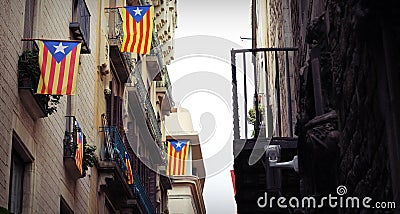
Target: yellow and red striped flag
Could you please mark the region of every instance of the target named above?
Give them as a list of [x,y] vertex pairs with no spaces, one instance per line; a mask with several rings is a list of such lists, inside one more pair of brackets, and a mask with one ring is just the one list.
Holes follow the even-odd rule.
[[121,52],[134,52],[142,54],[146,54],[150,52],[151,44],[152,40],[153,22],[154,7],[150,5],[146,6],[130,6],[121,8],[121,13],[124,24],[123,25],[123,41],[121,47]]
[[189,147],[190,141],[186,140],[170,140],[172,141],[168,141],[168,160],[167,171],[167,175],[186,175],[187,169],[187,165],[186,163],[188,159],[189,152],[190,146]]
[[37,90],[38,94],[67,95],[75,95],[76,81],[78,70],[80,52],[81,46],[80,42],[67,41],[59,42],[61,41],[44,40],[39,42],[39,65],[41,73]]
[[75,153],[76,151],[75,158],[76,164],[81,174],[82,174],[83,170],[83,155],[84,151],[83,138],[83,134],[81,129],[77,121],[75,121],[75,124],[78,128],[77,137],[76,135],[77,141],[77,147]]
[[129,184],[133,184],[133,182],[134,182],[132,169],[129,155],[127,155],[129,154],[125,152],[125,162],[127,169],[127,173],[126,171],[127,177],[127,181],[128,179],[127,183]]

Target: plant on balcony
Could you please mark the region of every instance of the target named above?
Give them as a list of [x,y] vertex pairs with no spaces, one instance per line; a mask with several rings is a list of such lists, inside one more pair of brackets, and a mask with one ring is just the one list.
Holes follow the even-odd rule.
[[[86,177],[86,171],[87,171],[89,167],[93,167],[96,161],[96,158],[94,153],[96,149],[96,146],[88,144],[85,137],[83,138],[84,152],[83,150],[82,170],[82,177]],[[77,143],[72,140],[72,132],[65,131],[64,144],[64,156],[75,157],[77,147]]]
[[[256,119],[256,111],[254,107],[252,108],[248,111],[248,123],[254,125],[255,125]],[[264,108],[262,104],[259,104],[258,107],[260,115],[260,119],[261,121],[263,117],[262,116],[264,113]],[[252,132],[252,136],[253,138],[255,134],[255,130],[253,130]]]
[[83,171],[82,175],[83,177],[86,176],[86,171],[87,171],[89,167],[93,167],[96,161],[96,157],[95,157],[94,153],[96,149],[96,146],[92,145],[90,145],[86,142],[86,138],[85,137],[83,142],[84,146],[83,162],[82,166],[83,168],[82,172]]
[[[40,75],[40,69],[38,61],[38,57],[39,51],[34,49],[35,50],[25,50],[19,58],[18,63],[18,82],[19,86],[31,87],[34,90],[36,90],[39,81]],[[48,104],[48,108],[46,110],[46,114],[50,115],[57,111],[57,106],[60,102],[61,95],[42,95],[36,94],[37,98],[39,102]]]
[[7,211],[9,210],[3,207],[0,207],[0,214],[11,214],[11,212],[9,211]]

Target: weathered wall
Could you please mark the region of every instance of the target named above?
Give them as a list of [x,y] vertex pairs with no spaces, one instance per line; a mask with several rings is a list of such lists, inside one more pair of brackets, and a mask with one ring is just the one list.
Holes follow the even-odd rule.
[[[360,0],[344,1],[294,1],[291,6],[293,27],[295,38],[295,46],[301,48],[295,59],[298,72],[296,78],[296,85],[298,93],[299,113],[298,127],[300,150],[305,148],[304,144],[308,143],[305,124],[315,117],[312,68],[309,53],[313,44],[317,44],[321,47],[320,64],[320,70],[324,113],[335,110],[338,116],[337,129],[341,135],[337,143],[337,150],[329,150],[337,153],[329,164],[333,164],[336,176],[332,176],[330,180],[338,185],[345,185],[348,190],[347,195],[356,196],[370,196],[376,201],[388,201],[399,200],[398,193],[398,180],[391,180],[399,176],[396,168],[398,164],[399,154],[398,147],[394,146],[398,143],[398,138],[392,136],[399,130],[392,126],[398,120],[396,106],[399,99],[397,91],[399,87],[391,85],[388,76],[393,71],[388,68],[388,58],[399,56],[399,41],[395,39],[390,41],[390,47],[385,46],[384,31],[391,38],[398,38],[398,21],[400,17],[398,12],[394,12],[398,6],[393,0],[385,3],[368,2]],[[325,182],[317,179],[311,179],[310,161],[302,160],[303,168],[304,192],[310,194],[316,193],[319,185],[312,185],[309,181]],[[394,62],[394,71],[398,72],[399,64]],[[328,188],[324,189],[333,193],[337,190]],[[307,37],[307,29],[312,24],[313,29],[309,29]],[[388,115],[395,115],[392,121]],[[387,99],[391,99],[397,102],[391,102]],[[314,17],[321,17],[317,21]]]
[[[17,68],[19,56],[22,52],[22,39],[24,30],[25,0],[13,1],[1,1],[0,23],[1,33],[0,43],[1,48],[0,97],[1,136],[0,151],[0,206],[7,208],[8,202],[12,141],[13,131],[20,139],[34,159],[29,170],[30,172],[25,174],[30,176],[29,189],[24,189],[25,194],[30,196],[24,201],[25,211],[36,213],[51,213],[58,212],[60,205],[60,195],[62,195],[75,213],[89,213],[89,202],[88,189],[92,188],[89,183],[89,177],[73,182],[69,177],[63,163],[63,142],[65,127],[66,103],[66,96],[62,97],[56,113],[46,118],[35,120],[28,114],[24,106],[22,106],[18,91],[18,83]],[[96,41],[95,36],[97,15],[97,1],[87,1],[88,6],[91,13],[91,43],[92,53],[88,55],[81,55],[77,85],[77,94],[74,99],[75,103],[75,115],[86,135],[88,143],[95,144],[94,137],[95,130],[93,126],[94,104],[95,57],[96,53],[95,48]],[[71,17],[72,1],[44,0],[37,0],[35,12],[34,36],[41,38],[70,39],[70,31],[68,27]]]

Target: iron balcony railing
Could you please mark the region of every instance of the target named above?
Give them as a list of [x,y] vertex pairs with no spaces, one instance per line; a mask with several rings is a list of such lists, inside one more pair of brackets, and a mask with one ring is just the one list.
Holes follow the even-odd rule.
[[166,89],[167,96],[168,96],[173,107],[175,105],[173,100],[172,93],[172,84],[167,70],[164,67],[163,72],[163,80],[161,81],[157,81],[156,84],[157,87],[165,87]]
[[124,144],[117,127],[113,126],[108,126],[110,127],[101,127],[100,133],[101,132],[105,133],[104,134],[104,140],[102,144],[100,146],[100,160],[103,161],[115,161],[126,179],[127,179],[126,174],[128,168],[125,162],[125,153],[127,153],[127,151],[124,145]]
[[[76,154],[78,147],[78,143],[79,133],[81,133],[83,138],[82,141],[83,147],[85,146],[86,138],[78,124],[77,120],[76,120],[75,116],[66,116],[66,130],[64,135],[63,146],[63,158],[65,166],[68,172],[75,178],[79,178],[84,177],[85,173],[83,170],[84,165],[83,160],[85,155],[84,153],[81,160],[77,160]],[[84,147],[83,150],[84,152]]]
[[64,142],[64,157],[71,157],[75,159],[75,156],[77,144],[77,138],[78,132],[82,131],[81,130],[80,127],[77,126],[77,121],[75,117],[76,116],[66,116],[67,130],[65,131]]
[[135,69],[134,74],[135,77],[137,82],[136,86],[139,93],[139,97],[142,104],[144,105],[146,113],[147,121],[148,124],[152,134],[160,148],[162,148],[161,142],[162,140],[162,133],[159,126],[155,112],[147,92],[146,88],[142,79],[142,74],[140,70],[141,69]]
[[132,53],[128,52],[120,52],[124,34],[123,29],[123,22],[121,14],[117,8],[109,8],[109,21],[108,25],[109,27],[108,36],[110,48],[110,56],[114,63],[115,68],[119,77],[122,82],[125,82],[128,78],[130,73],[134,68],[134,64],[132,58]]
[[158,144],[159,142],[160,144],[162,137],[162,135],[157,118],[155,114],[155,112],[151,102],[149,98],[145,100],[145,106],[147,114],[148,119],[150,123],[149,125],[150,125],[154,135],[155,135]]
[[[253,83],[260,83],[257,72],[261,72],[265,73],[265,84],[264,88],[266,100],[265,106],[260,107],[259,90],[258,86],[254,87],[254,92],[252,100],[252,104],[255,112],[254,125],[254,138],[258,137],[260,132],[260,128],[262,121],[262,112],[265,107],[266,111],[268,128],[268,136],[273,136],[272,126],[276,128],[276,135],[281,138],[283,134],[283,126],[282,118],[284,118],[282,114],[284,106],[282,103],[282,92],[286,91],[286,107],[288,132],[289,137],[293,137],[293,131],[292,100],[290,79],[289,52],[293,52],[297,51],[297,48],[258,48],[254,49],[241,49],[231,50],[232,81],[233,105],[234,140],[239,140],[242,132],[245,139],[248,139],[248,123],[249,119],[248,110],[248,97],[251,97],[248,91],[247,86],[249,79],[247,69],[246,60],[246,53],[250,54],[254,61],[259,55],[263,60],[264,70],[258,70],[257,63],[253,63]],[[242,55],[243,71],[243,83],[238,87],[238,79],[236,57],[238,55]],[[243,110],[242,115],[245,117],[240,121],[239,115],[238,88],[242,88],[243,89],[242,93],[244,96]],[[269,87],[269,65],[274,66],[275,78],[275,83],[274,87]],[[280,84],[283,83],[281,75],[282,65],[284,66],[285,75],[286,89],[283,89]],[[272,113],[272,103],[276,103],[276,112]],[[269,91],[270,88],[275,88],[275,95],[271,95]],[[276,100],[270,100],[270,97],[276,97]],[[244,132],[239,128],[244,127]],[[272,62],[267,61],[272,58]]]
[[134,182],[135,183],[130,185],[131,190],[136,198],[140,201],[139,202],[146,211],[146,213],[151,214],[155,213],[155,210],[148,195],[140,178],[138,174],[135,169],[132,169],[134,181]]
[[[128,154],[124,144],[117,127],[113,126],[108,127],[102,127],[100,132],[104,132],[104,142],[101,146],[100,151],[100,157],[101,161],[115,161],[126,179],[128,181],[127,175],[128,167],[125,161],[125,154]],[[129,185],[131,190],[136,198],[140,201],[141,205],[146,209],[146,213],[155,213],[155,211],[147,193],[139,176],[134,168],[132,166],[132,172],[134,180],[133,181],[134,183]]]

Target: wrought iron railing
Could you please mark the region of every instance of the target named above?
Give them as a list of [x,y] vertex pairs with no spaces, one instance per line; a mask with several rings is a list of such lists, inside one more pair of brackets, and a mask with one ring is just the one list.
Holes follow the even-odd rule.
[[157,118],[155,114],[155,112],[151,102],[150,99],[146,99],[145,102],[145,107],[147,112],[147,116],[150,123],[149,125],[150,125],[154,135],[155,135],[157,142],[160,146],[161,138],[162,140],[162,135]]
[[64,142],[64,157],[68,157],[75,158],[77,143],[77,134],[80,130],[78,126],[76,124],[76,118],[73,116],[66,116],[67,130],[65,131]]
[[[86,173],[87,165],[85,170],[85,147],[86,137],[83,133],[75,117],[76,116],[66,116],[66,129],[63,142],[63,158],[65,166],[67,170],[73,177],[78,178],[84,177]],[[82,156],[76,154],[79,148],[78,145],[78,141],[80,134],[82,137],[81,146],[82,146],[80,151]]]
[[172,84],[167,70],[164,67],[163,72],[163,80],[161,81],[157,81],[156,84],[157,87],[165,87],[167,95],[170,101],[172,106],[174,106],[175,105],[173,100],[172,93]]
[[158,145],[162,148],[161,146],[162,134],[155,113],[154,109],[150,100],[150,96],[148,94],[145,86],[141,76],[141,70],[136,67],[134,74],[135,77],[137,82],[136,86],[138,91],[140,100],[143,105],[145,109],[149,127]]
[[100,146],[100,160],[103,161],[115,161],[123,173],[126,179],[127,179],[126,174],[128,168],[125,162],[125,154],[127,151],[124,145],[124,144],[117,127],[113,126],[110,126],[106,127],[101,127],[100,133],[101,132],[103,132],[104,136],[104,140],[102,144]]
[[148,195],[138,174],[135,169],[132,169],[134,181],[134,182],[135,183],[130,185],[131,190],[136,198],[138,199],[140,204],[143,206],[146,211],[146,213],[151,214],[155,213],[155,210]]

